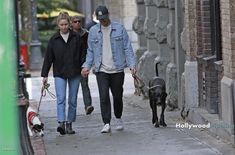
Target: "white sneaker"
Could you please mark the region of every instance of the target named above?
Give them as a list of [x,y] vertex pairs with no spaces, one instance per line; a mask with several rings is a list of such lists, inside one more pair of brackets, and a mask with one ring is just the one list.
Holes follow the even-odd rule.
[[124,130],[123,122],[122,119],[116,119],[116,130],[120,131]]
[[111,129],[109,124],[105,124],[102,130],[101,129],[101,133],[107,133],[111,132]]

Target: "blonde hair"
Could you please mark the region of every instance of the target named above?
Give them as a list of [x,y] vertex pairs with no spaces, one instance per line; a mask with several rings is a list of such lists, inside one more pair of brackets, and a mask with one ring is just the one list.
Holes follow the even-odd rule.
[[63,11],[61,12],[60,12],[57,18],[57,25],[60,21],[61,20],[67,20],[70,25],[70,17],[68,13],[68,12]]

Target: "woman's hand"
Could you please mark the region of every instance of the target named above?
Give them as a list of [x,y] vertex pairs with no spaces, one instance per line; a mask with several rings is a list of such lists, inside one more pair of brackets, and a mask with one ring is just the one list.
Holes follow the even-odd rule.
[[90,70],[86,68],[83,68],[81,72],[81,74],[83,77],[87,77],[89,74]]
[[48,80],[48,77],[44,77],[42,81],[43,85],[47,84]]

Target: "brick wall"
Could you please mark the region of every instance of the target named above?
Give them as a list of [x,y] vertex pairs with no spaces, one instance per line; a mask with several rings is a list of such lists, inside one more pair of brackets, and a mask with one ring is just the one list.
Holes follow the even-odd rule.
[[235,79],[235,68],[234,70],[235,64],[234,66],[235,60],[235,51],[234,53],[235,45],[235,37],[233,33],[235,32],[235,12],[234,8],[235,4],[235,0],[222,0],[224,1],[220,1],[221,13],[222,27],[221,25],[222,35],[222,47],[223,55],[224,76],[229,77],[227,78]]
[[185,24],[187,39],[186,59],[187,60],[191,61],[195,61],[196,59],[196,48],[195,50],[196,44],[196,11],[196,1],[194,0],[186,0],[185,3]]
[[209,113],[217,113],[217,109],[218,91],[218,77],[216,73],[214,62],[216,60],[214,55],[214,51],[212,51],[211,44],[212,41],[211,36],[212,29],[211,26],[211,19],[210,0],[197,0],[195,1],[189,0],[185,1],[185,5],[186,11],[185,9],[187,31],[188,39],[189,50],[187,50],[187,60],[194,61],[197,57],[198,67],[198,79],[199,101],[199,106],[208,110]]
[[201,19],[202,25],[201,23],[202,31],[202,69],[198,72],[203,71],[202,75],[205,75],[198,81],[202,82],[201,85],[203,85],[203,89],[201,90],[200,91],[202,98],[203,96],[202,102],[202,106],[204,104],[209,113],[217,113],[218,111],[218,102],[217,104],[218,96],[218,81],[217,70],[216,72],[214,61],[215,63],[216,59],[214,51],[212,51],[212,46],[211,48],[212,42],[211,35],[212,31],[211,22],[211,5],[210,0],[201,0]]
[[196,26],[197,34],[196,32],[197,36],[197,45],[196,47],[197,55],[201,55],[202,53],[202,23],[201,8],[201,0],[196,0]]
[[203,55],[206,56],[210,56],[212,55],[211,50],[211,33],[210,16],[210,0],[201,0],[201,17],[202,25],[201,23],[202,29],[202,45]]
[[[197,46],[195,47],[197,52],[198,57],[197,62],[198,60],[198,77],[199,95],[199,106],[201,107],[205,107],[204,91],[205,87],[204,83],[203,70],[203,62],[201,61],[202,54],[203,56],[203,52],[202,43],[203,45],[202,38],[202,22],[201,5],[201,0],[196,0],[196,23],[197,39]],[[200,54],[201,56],[199,56]]]

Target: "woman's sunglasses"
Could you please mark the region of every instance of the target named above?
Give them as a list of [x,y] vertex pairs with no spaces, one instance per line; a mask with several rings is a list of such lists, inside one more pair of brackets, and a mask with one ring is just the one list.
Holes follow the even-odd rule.
[[76,21],[73,21],[73,23],[80,23],[82,21],[78,20],[74,20]]

